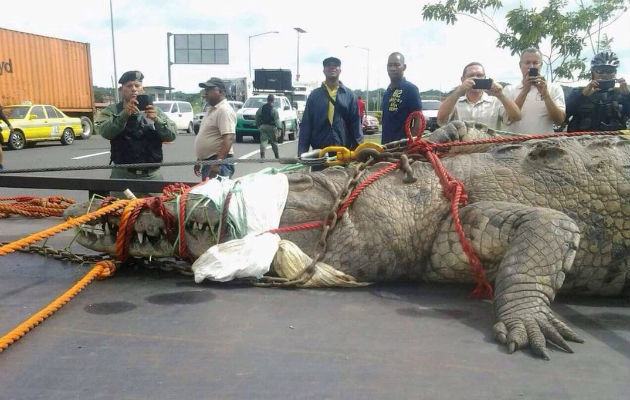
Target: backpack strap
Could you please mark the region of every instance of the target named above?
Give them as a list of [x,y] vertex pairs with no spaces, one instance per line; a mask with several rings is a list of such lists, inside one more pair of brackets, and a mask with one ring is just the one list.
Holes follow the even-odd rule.
[[329,92],[328,89],[324,83],[323,82],[321,87],[328,98],[330,103],[332,103],[333,107],[336,106],[336,100],[331,97]]

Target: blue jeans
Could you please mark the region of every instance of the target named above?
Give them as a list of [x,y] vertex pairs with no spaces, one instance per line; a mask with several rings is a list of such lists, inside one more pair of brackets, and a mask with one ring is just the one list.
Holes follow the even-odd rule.
[[[233,178],[232,177],[235,171],[235,167],[234,164],[221,164],[220,169],[218,175],[224,176],[229,178]],[[201,179],[204,180],[210,176],[210,169],[211,165],[202,165],[201,174]],[[216,160],[217,156],[215,155],[205,160]],[[234,155],[228,154],[225,159],[232,158]],[[214,176],[210,177],[214,179]]]

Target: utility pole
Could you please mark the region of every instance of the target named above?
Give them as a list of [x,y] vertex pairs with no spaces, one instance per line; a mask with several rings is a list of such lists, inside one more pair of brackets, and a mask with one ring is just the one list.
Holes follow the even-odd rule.
[[[114,79],[115,83],[118,80],[117,75],[116,59],[115,46],[114,34],[113,19],[113,13],[112,0],[109,1],[110,5],[110,21],[111,33],[112,45],[113,57],[114,75]],[[115,98],[117,104],[119,101],[119,97],[118,90],[115,90]]]

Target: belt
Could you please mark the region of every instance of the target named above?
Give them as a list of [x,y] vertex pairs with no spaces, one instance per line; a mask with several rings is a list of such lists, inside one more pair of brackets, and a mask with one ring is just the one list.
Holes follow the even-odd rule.
[[158,168],[141,169],[127,168],[127,171],[133,174],[139,175],[148,174],[152,172],[157,170]]

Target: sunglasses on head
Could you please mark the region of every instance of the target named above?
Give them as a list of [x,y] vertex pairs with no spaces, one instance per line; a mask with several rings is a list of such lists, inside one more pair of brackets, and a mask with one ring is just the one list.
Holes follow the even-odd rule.
[[602,67],[597,67],[593,69],[593,73],[594,72],[598,74],[612,74],[616,72],[616,68],[609,66],[600,66]]

